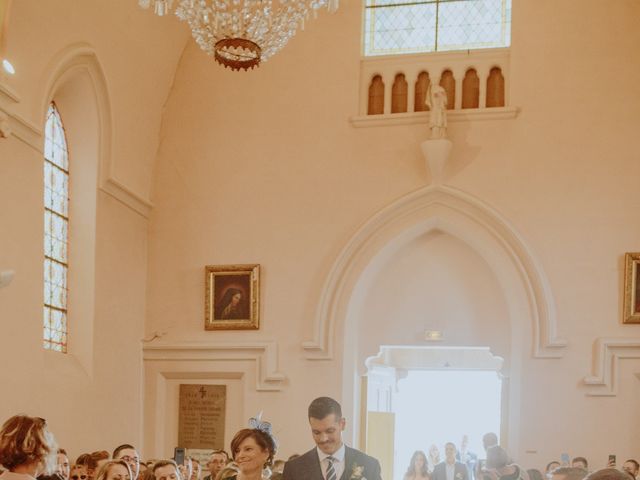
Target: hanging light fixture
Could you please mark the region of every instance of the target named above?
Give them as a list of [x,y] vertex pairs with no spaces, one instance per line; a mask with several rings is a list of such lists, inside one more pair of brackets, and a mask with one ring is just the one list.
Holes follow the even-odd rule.
[[326,7],[333,12],[338,8],[338,0],[140,0],[139,5],[144,8],[152,7],[157,15],[162,16],[170,12],[175,1],[175,14],[182,20],[188,22],[195,40],[206,53],[213,56],[217,62],[234,70],[254,68],[284,47],[290,38],[294,36],[299,26],[302,30],[310,14],[315,17],[320,8]]

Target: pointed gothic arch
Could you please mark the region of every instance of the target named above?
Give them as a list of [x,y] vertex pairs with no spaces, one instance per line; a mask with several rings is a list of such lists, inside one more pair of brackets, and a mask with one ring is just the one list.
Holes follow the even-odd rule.
[[[530,328],[531,333],[530,352],[534,358],[561,358],[567,341],[557,336],[555,307],[553,297],[542,268],[521,236],[510,222],[488,205],[469,194],[448,186],[429,186],[410,193],[378,212],[359,229],[344,248],[332,267],[322,292],[314,321],[314,337],[302,344],[308,359],[332,359],[337,351],[336,341],[348,322],[348,307],[356,285],[365,268],[385,249],[394,248],[420,235],[433,230],[441,230],[463,241],[484,258],[491,267],[507,299],[509,317],[514,339]],[[527,351],[527,345],[514,345]]]

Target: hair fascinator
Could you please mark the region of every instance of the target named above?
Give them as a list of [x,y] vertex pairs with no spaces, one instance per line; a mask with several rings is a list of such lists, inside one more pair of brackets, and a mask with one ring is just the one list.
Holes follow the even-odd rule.
[[262,413],[264,412],[260,412],[254,417],[250,418],[248,424],[249,428],[259,430],[267,434],[272,437],[273,436],[271,423],[262,420]]

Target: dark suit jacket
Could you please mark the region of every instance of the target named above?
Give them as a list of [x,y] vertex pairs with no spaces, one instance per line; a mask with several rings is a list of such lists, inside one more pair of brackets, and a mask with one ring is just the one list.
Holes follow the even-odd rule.
[[[286,462],[283,473],[283,480],[324,480],[316,448],[313,449],[294,459]],[[380,465],[378,460],[358,450],[345,446],[345,468],[340,480],[349,480],[353,472],[354,465],[365,467],[361,478],[366,478],[366,480],[382,480],[380,474]]]
[[[454,480],[468,480],[468,471],[466,465],[462,463],[456,461],[455,464],[454,476]],[[447,480],[446,473],[446,462],[441,462],[435,466],[432,475],[432,480]]]

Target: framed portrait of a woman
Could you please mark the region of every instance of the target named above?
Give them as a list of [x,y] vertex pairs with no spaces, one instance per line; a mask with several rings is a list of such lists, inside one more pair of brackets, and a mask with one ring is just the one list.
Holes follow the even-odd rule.
[[640,252],[636,253],[625,253],[625,260],[624,296],[623,306],[623,323],[633,324],[640,323]]
[[259,329],[259,278],[260,266],[256,264],[244,265],[205,266],[205,330],[226,330]]

